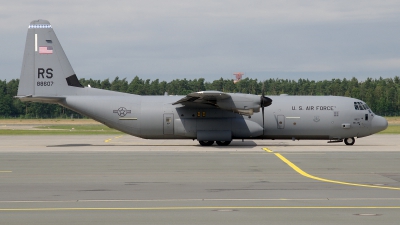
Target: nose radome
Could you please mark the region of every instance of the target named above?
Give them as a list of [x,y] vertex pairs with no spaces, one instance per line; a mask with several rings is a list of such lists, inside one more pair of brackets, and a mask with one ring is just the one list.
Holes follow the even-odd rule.
[[374,117],[371,123],[371,128],[372,128],[374,133],[376,133],[384,130],[388,127],[388,123],[386,119],[380,116],[374,116]]

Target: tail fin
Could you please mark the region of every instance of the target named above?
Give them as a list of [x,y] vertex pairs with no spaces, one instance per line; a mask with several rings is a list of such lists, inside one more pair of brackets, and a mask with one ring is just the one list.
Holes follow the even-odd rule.
[[49,21],[45,20],[34,20],[29,24],[22,67],[18,92],[18,97],[21,98],[28,97],[32,99],[23,99],[27,101],[36,101],[31,98],[46,98],[46,97],[55,99],[73,93],[75,88],[83,88],[73,70],[57,38]]

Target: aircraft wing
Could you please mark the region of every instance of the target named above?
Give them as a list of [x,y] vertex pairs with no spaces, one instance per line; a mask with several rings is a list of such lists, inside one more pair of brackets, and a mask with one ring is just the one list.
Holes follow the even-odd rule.
[[227,99],[231,97],[230,95],[219,91],[202,91],[200,92],[194,92],[189,94],[185,97],[181,99],[174,103],[172,104],[174,105],[179,104],[186,105],[184,104],[190,102],[192,103],[207,104],[216,106],[217,101],[220,100]]
[[272,101],[270,98],[262,96],[250,94],[230,93],[225,93],[218,91],[202,91],[200,92],[194,92],[189,94],[183,98],[171,104],[174,104],[172,105],[181,104],[189,107],[194,105],[187,103],[203,104],[212,105],[224,110],[232,111],[239,114],[244,115],[253,115],[254,112],[259,112],[261,107],[265,107],[271,105]]

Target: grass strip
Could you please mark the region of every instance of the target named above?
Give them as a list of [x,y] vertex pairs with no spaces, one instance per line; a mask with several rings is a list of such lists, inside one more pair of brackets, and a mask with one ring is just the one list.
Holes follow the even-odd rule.
[[111,135],[109,134],[115,135],[122,134],[124,133],[115,130],[113,131],[79,131],[59,130],[0,130],[0,135]]
[[33,127],[36,129],[0,129],[0,135],[96,135],[103,134],[107,135],[111,134],[114,135],[122,134],[122,132],[110,128],[104,125],[52,125],[50,126],[41,126]]
[[66,130],[85,131],[115,131],[115,130],[104,125],[99,125],[93,124],[95,125],[56,125],[38,126],[37,126],[33,128],[42,129],[49,129]]
[[387,129],[378,133],[379,134],[400,134],[400,125],[389,125]]

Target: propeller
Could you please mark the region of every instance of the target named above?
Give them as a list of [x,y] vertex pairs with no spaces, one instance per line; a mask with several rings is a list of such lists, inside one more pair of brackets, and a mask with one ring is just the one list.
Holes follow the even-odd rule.
[[260,105],[262,110],[262,114],[263,130],[263,135],[264,137],[265,130],[264,125],[265,121],[264,114],[264,108],[272,104],[272,99],[271,99],[267,97],[265,97],[265,82],[263,82],[262,90],[262,94],[260,98]]

